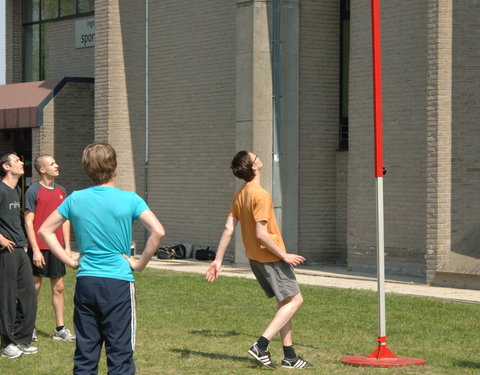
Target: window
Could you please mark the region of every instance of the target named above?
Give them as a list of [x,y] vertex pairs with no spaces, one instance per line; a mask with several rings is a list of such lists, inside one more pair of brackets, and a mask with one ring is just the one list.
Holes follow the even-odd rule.
[[24,27],[23,44],[24,51],[23,56],[23,68],[24,66],[23,79],[25,81],[33,81],[40,80],[40,51],[39,24]]
[[348,124],[349,94],[349,62],[350,40],[350,0],[341,0],[340,25],[340,74],[339,127],[339,150],[348,150]]
[[79,14],[83,13],[92,12],[94,11],[94,0],[78,0],[78,12]]
[[48,64],[48,49],[46,43],[49,23],[68,18],[83,16],[94,13],[94,0],[23,0],[23,82],[48,79],[46,75]]
[[77,10],[76,0],[60,0],[60,17],[70,16],[76,14]]
[[41,15],[41,19],[43,20],[47,20],[57,18],[59,17],[58,12],[59,9],[58,4],[58,0],[42,0],[41,3],[41,8],[42,10]]
[[23,5],[24,13],[24,23],[27,22],[35,22],[39,20],[40,18],[40,0],[31,0],[29,1],[24,1],[24,7]]

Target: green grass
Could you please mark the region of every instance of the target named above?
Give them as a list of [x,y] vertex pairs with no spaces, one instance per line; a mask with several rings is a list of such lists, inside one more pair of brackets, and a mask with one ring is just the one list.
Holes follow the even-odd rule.
[[[388,346],[397,355],[427,359],[427,365],[398,368],[367,368],[344,365],[337,359],[345,355],[368,354],[376,348],[377,322],[377,310],[376,293],[302,286],[305,303],[294,319],[294,339],[296,350],[315,365],[314,369],[304,371],[310,374],[480,374],[480,348],[478,335],[479,305],[437,301],[432,299],[387,295],[387,326]],[[213,284],[209,284],[199,275],[149,269],[136,275],[137,315],[137,345],[135,355],[138,375],[176,374],[258,374],[261,370],[245,352],[261,333],[275,311],[275,301],[266,299],[255,281],[238,278],[222,277]],[[54,327],[53,311],[50,302],[49,284],[45,283],[40,297],[37,327],[39,333],[38,354],[11,360],[0,358],[0,374],[21,374],[46,375],[71,374],[74,344],[54,341],[50,338]],[[66,281],[66,314],[67,326],[72,328],[74,273],[69,271]],[[273,360],[278,363],[282,356],[281,344],[277,336],[270,345]],[[106,374],[105,359],[102,355],[99,373]],[[288,373],[294,370],[278,369],[279,373]]]

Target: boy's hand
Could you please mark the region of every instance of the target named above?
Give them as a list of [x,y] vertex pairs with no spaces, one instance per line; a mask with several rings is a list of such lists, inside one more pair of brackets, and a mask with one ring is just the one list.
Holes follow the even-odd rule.
[[130,266],[131,269],[133,270],[137,269],[135,268],[136,266],[137,261],[134,257],[130,256],[125,255],[127,254],[122,254],[123,257],[129,262]]
[[221,264],[215,261],[213,261],[210,265],[206,272],[205,278],[208,282],[212,282],[216,280],[218,278],[221,271]]
[[296,254],[286,253],[284,258],[283,261],[294,266],[296,266],[304,262],[305,260],[306,259],[302,256]]

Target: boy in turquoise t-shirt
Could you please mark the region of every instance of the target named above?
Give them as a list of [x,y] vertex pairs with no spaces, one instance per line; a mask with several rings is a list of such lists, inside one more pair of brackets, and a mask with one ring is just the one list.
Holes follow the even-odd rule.
[[[71,268],[78,268],[75,295],[74,327],[77,335],[76,348],[74,359],[74,374],[96,373],[102,345],[105,341],[107,359],[108,373],[127,375],[136,373],[133,355],[135,340],[135,303],[132,270],[142,271],[158,247],[165,233],[161,224],[143,200],[137,194],[116,188],[114,180],[117,164],[115,151],[111,145],[102,143],[87,146],[84,151],[82,161],[83,167],[88,177],[94,182],[95,186],[72,193],[47,219],[39,230],[39,234],[55,255]],[[65,254],[54,233],[65,220],[70,220],[73,225],[81,257],[78,262]],[[132,223],[138,219],[150,233],[141,257],[138,261],[129,256],[132,233]]]

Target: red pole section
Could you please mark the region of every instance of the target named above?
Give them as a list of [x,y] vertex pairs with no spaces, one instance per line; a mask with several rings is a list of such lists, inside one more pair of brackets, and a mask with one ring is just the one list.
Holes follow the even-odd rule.
[[371,0],[372,34],[373,58],[373,87],[374,121],[374,144],[375,166],[375,177],[383,177],[383,156],[382,133],[382,81],[381,58],[380,18],[380,7],[379,0]]

